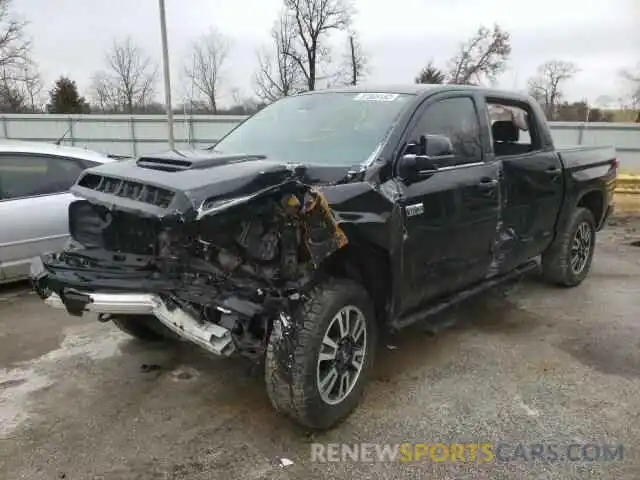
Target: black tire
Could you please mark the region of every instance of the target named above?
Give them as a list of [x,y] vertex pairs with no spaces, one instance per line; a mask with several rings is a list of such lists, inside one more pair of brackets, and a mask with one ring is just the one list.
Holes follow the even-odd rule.
[[[542,277],[547,281],[558,286],[573,287],[579,285],[586,277],[590,269],[595,249],[596,225],[593,215],[590,210],[577,206],[567,225],[565,231],[561,232],[556,240],[542,256]],[[589,231],[588,252],[579,271],[572,269],[572,246],[576,240],[576,236],[580,228],[585,228]]]
[[157,320],[153,315],[118,315],[111,318],[113,324],[119,329],[125,333],[139,340],[146,342],[163,342],[175,338],[174,334]]
[[[290,319],[275,321],[267,348],[265,363],[265,377],[268,394],[275,409],[302,425],[317,430],[326,430],[338,424],[348,416],[359,403],[372,370],[377,342],[377,327],[372,302],[364,288],[352,280],[332,278],[315,287]],[[320,376],[319,357],[327,329],[334,323],[334,317],[344,308],[357,316],[362,312],[364,319],[366,344],[360,372],[353,381],[353,385],[344,398],[337,403],[328,403],[324,400],[319,387]],[[322,361],[328,369],[343,368],[336,361]],[[343,379],[336,373],[338,384]],[[349,324],[355,324],[358,320],[350,320]]]

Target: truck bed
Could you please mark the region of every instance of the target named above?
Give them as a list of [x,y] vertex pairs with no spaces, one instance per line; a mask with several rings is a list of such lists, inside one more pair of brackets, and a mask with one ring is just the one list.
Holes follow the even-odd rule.
[[616,152],[614,146],[589,146],[578,145],[574,146],[566,146],[556,147],[556,150],[560,156],[562,162],[566,169],[575,171],[593,168],[604,167],[605,171],[613,167],[616,162]]
[[[613,210],[613,197],[616,186],[616,180],[618,164],[615,148],[608,146],[564,146],[555,148],[565,169],[564,177],[565,187],[565,197],[564,202],[574,203],[579,192],[601,191],[603,183],[605,187],[605,197],[600,205],[595,208],[603,213],[596,219],[598,231],[602,228],[607,218]],[[564,208],[565,213],[572,210]]]

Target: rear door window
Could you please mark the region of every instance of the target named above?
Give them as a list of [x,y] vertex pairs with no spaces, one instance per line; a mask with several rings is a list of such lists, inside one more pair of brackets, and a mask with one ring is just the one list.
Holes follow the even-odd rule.
[[541,149],[541,141],[534,121],[534,117],[527,104],[494,98],[487,98],[487,112],[490,125],[494,151],[497,156],[520,155],[530,153]]
[[65,192],[73,185],[85,167],[77,160],[68,158],[27,154],[1,154],[0,159],[0,199],[6,200],[53,194]]

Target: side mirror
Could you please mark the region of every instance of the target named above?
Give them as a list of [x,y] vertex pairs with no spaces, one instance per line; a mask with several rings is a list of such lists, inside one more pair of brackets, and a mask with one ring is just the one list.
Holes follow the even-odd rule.
[[406,154],[401,157],[397,165],[397,173],[400,179],[406,183],[409,183],[416,180],[426,178],[437,172],[437,167],[429,157],[411,154]]
[[425,155],[428,157],[435,157],[450,156],[454,154],[453,144],[450,138],[446,135],[434,134],[425,135],[426,143]]
[[454,150],[452,142],[448,136],[437,134],[429,134],[425,135],[421,135],[418,140],[407,145],[403,154],[410,154],[422,156],[426,156],[432,158],[450,156],[454,155]]
[[454,155],[454,151],[452,142],[450,138],[444,135],[432,134],[421,135],[417,142],[409,144],[404,154],[400,159],[397,166],[397,173],[400,179],[407,183],[419,179],[423,179],[432,175],[438,171],[436,160],[440,158]]

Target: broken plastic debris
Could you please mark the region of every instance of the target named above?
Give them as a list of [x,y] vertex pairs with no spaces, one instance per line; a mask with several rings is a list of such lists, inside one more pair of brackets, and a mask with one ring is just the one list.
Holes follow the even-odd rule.
[[163,368],[159,365],[155,364],[142,364],[140,368],[140,369],[143,373],[147,373],[160,370]]
[[280,461],[280,466],[283,467],[289,466],[294,464],[295,463],[291,460],[286,458],[281,458]]
[[192,380],[198,377],[200,373],[196,369],[188,367],[179,367],[172,371],[170,375],[174,381],[179,381]]

